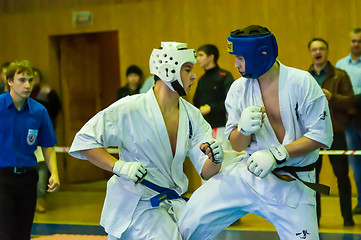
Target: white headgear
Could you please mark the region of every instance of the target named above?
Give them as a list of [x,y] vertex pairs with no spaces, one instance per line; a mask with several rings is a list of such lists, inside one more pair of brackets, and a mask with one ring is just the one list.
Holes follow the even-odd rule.
[[186,95],[181,78],[180,74],[180,70],[183,64],[189,62],[194,64],[197,62],[196,57],[196,53],[194,49],[187,49],[187,43],[169,42],[161,42],[161,49],[154,49],[151,55],[149,63],[150,73],[155,75],[159,77],[171,90],[178,92],[179,95],[182,96]]

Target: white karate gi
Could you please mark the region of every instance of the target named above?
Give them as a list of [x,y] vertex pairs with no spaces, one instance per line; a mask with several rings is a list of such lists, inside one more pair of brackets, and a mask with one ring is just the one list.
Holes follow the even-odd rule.
[[[208,157],[199,149],[200,144],[212,139],[212,131],[210,126],[203,118],[199,110],[182,98],[179,99],[179,121],[176,150],[174,158],[172,151],[166,127],[152,87],[147,93],[129,96],[119,100],[89,120],[76,135],[69,153],[73,156],[81,159],[85,159],[80,150],[118,146],[119,150],[119,158],[128,162],[138,161],[144,165],[148,172],[146,179],[160,186],[173,189],[180,194],[184,194],[188,187],[188,180],[183,170],[183,162],[188,155],[198,173],[201,173],[203,165]],[[159,234],[158,239],[181,239],[175,222],[178,218],[177,211],[185,205],[185,201],[181,199],[171,200],[165,200],[158,208],[152,208],[148,200],[159,193],[139,184],[135,185],[133,181],[115,175],[108,181],[107,192],[100,223],[108,234],[120,239],[153,239],[155,234]]]
[[[193,194],[184,211],[184,215],[180,218],[180,230],[184,239],[210,239],[238,219],[248,213],[253,213],[261,216],[270,221],[276,228],[281,239],[301,239],[305,234],[308,239],[319,239],[315,206],[315,192],[299,181],[286,182],[279,179],[271,173],[262,179],[254,175],[247,170],[247,159],[253,153],[259,150],[266,149],[280,144],[266,115],[262,129],[252,136],[252,141],[246,149],[247,154],[243,156],[243,160],[236,164],[228,171],[219,173],[202,186]],[[285,130],[285,134],[282,145],[286,145],[304,136],[330,147],[333,139],[332,126],[328,106],[328,102],[317,83],[308,72],[288,67],[280,63],[278,91],[281,117]],[[242,111],[249,106],[264,106],[258,80],[248,79],[242,77],[234,82],[229,91],[225,102],[228,115],[228,119],[226,127],[226,135],[229,136],[233,129],[237,127]],[[286,165],[300,167],[309,165],[317,161],[319,149],[300,157],[289,159]],[[315,170],[306,172],[298,172],[299,177],[304,181],[315,182]]]

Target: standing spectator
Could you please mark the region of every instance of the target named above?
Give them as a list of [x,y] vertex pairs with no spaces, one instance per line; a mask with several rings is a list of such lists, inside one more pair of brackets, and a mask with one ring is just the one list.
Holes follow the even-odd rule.
[[220,68],[218,64],[219,54],[218,48],[214,45],[210,44],[206,44],[199,47],[197,51],[197,62],[206,72],[199,78],[197,87],[193,99],[193,103],[201,112],[206,121],[211,125],[213,132],[213,137],[217,139],[221,143],[225,153],[225,161],[223,164],[235,158],[236,152],[233,151],[229,141],[225,135],[225,126],[227,118],[224,102],[228,91],[231,85],[235,80],[230,72]]
[[[330,149],[337,150],[347,149],[346,143],[345,130],[349,120],[349,111],[351,110],[353,98],[354,95],[350,79],[346,72],[333,66],[328,60],[328,42],[321,38],[314,38],[308,43],[308,47],[313,63],[308,70],[321,87],[329,103],[331,117],[334,135],[334,140]],[[344,219],[344,226],[355,226],[352,215],[352,198],[351,185],[348,173],[349,173],[349,168],[347,156],[343,155],[339,156],[331,155],[329,157],[334,173],[337,178],[341,210],[342,215]],[[319,182],[319,177],[322,165],[322,156],[320,155],[316,163],[316,182]],[[318,222],[320,222],[321,212],[320,194],[316,192]]]
[[140,83],[141,85],[142,75],[143,77],[142,71],[139,67],[135,65],[132,65],[127,68],[126,72],[127,84],[123,87],[118,90],[117,94],[117,98],[119,99],[129,95],[138,94],[141,86]]
[[62,108],[62,104],[60,99],[59,96],[56,91],[49,86],[43,78],[41,71],[39,69],[33,68],[34,76],[34,86],[31,94],[30,97],[42,104],[47,110],[50,118],[53,125],[54,129],[56,129],[56,119],[60,112]]
[[37,161],[34,152],[38,145],[42,147],[45,160],[51,173],[49,180],[48,191],[51,192],[56,190],[60,184],[58,174],[55,151],[53,147],[56,142],[56,136],[46,109],[39,103],[29,97],[33,87],[33,71],[29,62],[25,60],[12,62],[7,69],[7,82],[10,88],[7,93],[0,95],[0,163],[0,235],[2,240],[12,240],[14,239],[29,240],[35,209],[37,189],[38,173],[36,169]]
[[[46,84],[39,69],[33,68],[34,78],[34,86],[30,97],[42,104],[47,110],[51,120],[54,130],[56,129],[56,119],[60,112],[62,104],[56,91]],[[46,211],[46,206],[45,199],[47,191],[48,180],[50,176],[50,174],[40,147],[39,146],[35,153],[38,163],[37,169],[38,168],[39,179],[37,187],[37,197],[36,212],[42,213]]]
[[5,93],[8,89],[8,87],[6,79],[6,74],[7,68],[10,63],[8,62],[6,62],[2,64],[0,68],[0,94]]
[[[354,92],[356,100],[361,98],[360,93],[361,95],[361,28],[354,28],[350,33],[350,54],[337,62],[336,67],[345,70],[350,77]],[[353,112],[350,122],[346,130],[346,136],[347,146],[348,150],[361,150],[361,108],[356,106]],[[361,155],[349,155],[349,163],[353,171],[355,181],[357,189],[358,197],[357,204],[353,210],[353,214],[361,214]]]

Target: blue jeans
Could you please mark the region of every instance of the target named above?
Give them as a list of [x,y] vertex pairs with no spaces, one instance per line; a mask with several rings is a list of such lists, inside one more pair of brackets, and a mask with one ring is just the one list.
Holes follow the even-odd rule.
[[[346,136],[347,146],[348,150],[361,150],[361,129],[359,128],[355,128],[353,124],[352,123],[357,120],[354,118],[349,126],[347,127],[346,132]],[[350,166],[353,171],[358,195],[358,200],[357,204],[361,206],[361,155],[349,155],[348,157]]]

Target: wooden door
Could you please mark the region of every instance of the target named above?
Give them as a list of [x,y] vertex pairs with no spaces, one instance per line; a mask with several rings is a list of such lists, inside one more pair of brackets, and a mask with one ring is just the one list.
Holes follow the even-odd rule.
[[[111,38],[107,35],[108,43],[104,42],[104,37],[102,33],[97,34],[89,34],[62,36],[59,40],[60,58],[60,74],[62,91],[64,104],[63,108],[64,114],[64,120],[65,142],[66,146],[70,146],[73,140],[75,135],[80,129],[89,119],[116,99],[116,92],[110,92],[108,91],[116,89],[120,86],[119,75],[119,58],[117,46],[118,42],[116,33],[110,34]],[[102,170],[88,162],[74,158],[67,154],[65,159],[64,174],[64,179],[66,183],[84,182],[91,181],[100,180],[108,178],[111,174]],[[116,51],[109,49],[113,42],[116,46]],[[104,100],[104,96],[110,96],[114,94],[114,98],[108,98]],[[112,61],[105,64],[108,59],[112,59]]]

